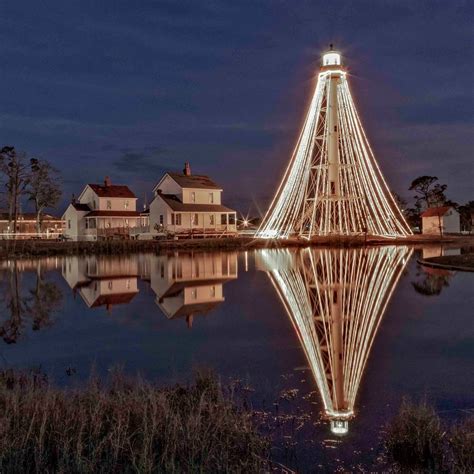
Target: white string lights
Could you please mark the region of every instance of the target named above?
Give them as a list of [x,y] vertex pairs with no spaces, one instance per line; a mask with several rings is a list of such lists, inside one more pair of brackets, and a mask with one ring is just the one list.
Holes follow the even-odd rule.
[[379,168],[364,131],[350,92],[345,70],[341,67],[339,53],[332,51],[323,56],[323,64],[304,124],[291,159],[276,194],[256,235],[262,238],[280,238],[299,237],[309,239],[315,236],[365,234],[393,238],[411,236],[411,231],[390,192]]
[[331,430],[340,435],[348,432],[348,422],[354,415],[354,406],[359,386],[374,339],[386,308],[399,279],[412,252],[410,248],[398,246],[387,246],[378,248],[340,249],[322,249],[306,248],[294,254],[287,249],[260,251],[257,265],[268,274],[293,324],[311,369],[323,402],[325,415],[331,422]]

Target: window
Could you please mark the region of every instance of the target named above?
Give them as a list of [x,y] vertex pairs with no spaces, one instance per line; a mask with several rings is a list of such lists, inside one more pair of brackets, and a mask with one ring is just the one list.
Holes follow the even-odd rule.
[[233,214],[229,214],[229,224],[231,225],[235,225],[235,214],[231,213]]
[[129,207],[129,202],[127,199],[124,203],[124,208],[126,211]]
[[92,205],[93,205],[93,209],[96,209],[96,202],[94,199]]
[[334,132],[337,132],[337,125],[334,125]]
[[212,193],[209,193],[209,203],[213,204],[214,202],[214,193],[210,192]]
[[71,229],[71,220],[68,220],[68,229]]
[[109,200],[106,201],[106,206],[107,210],[111,210],[112,208],[111,201]]
[[160,268],[160,275],[163,280],[165,275],[164,267],[164,263],[161,263]]
[[213,285],[210,290],[210,295],[211,297],[215,297],[216,295],[216,287]]
[[336,188],[335,183],[336,182],[332,181],[330,183],[330,191],[331,195],[335,195],[336,193]]
[[89,227],[89,219],[85,219],[85,229],[88,229]]
[[111,291],[113,288],[113,282],[111,279],[108,283],[108,287]]
[[195,192],[191,192],[191,202],[195,203],[196,197]]
[[191,294],[193,299],[197,299],[197,290],[198,289],[194,288],[191,290]]
[[129,220],[127,219],[125,219],[125,226],[128,227],[129,225]]
[[221,214],[221,225],[226,225],[227,223],[227,214]]
[[130,279],[127,279],[126,286],[126,287],[129,291],[131,287],[131,283]]
[[162,225],[163,225],[164,220],[164,216],[161,214],[159,217],[159,224]]
[[210,215],[209,216],[209,221],[211,226],[213,226],[215,222],[214,215],[212,214]]
[[181,215],[182,214],[178,213],[176,215],[176,224],[177,226],[181,226]]
[[191,216],[191,223],[192,225],[196,225],[196,227],[199,223],[199,215],[196,213]]

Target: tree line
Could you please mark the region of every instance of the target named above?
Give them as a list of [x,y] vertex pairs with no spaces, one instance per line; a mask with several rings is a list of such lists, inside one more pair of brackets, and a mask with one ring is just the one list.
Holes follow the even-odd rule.
[[2,199],[6,204],[8,212],[9,227],[12,233],[17,233],[17,222],[20,215],[21,203],[24,198],[33,205],[36,216],[36,232],[40,232],[45,209],[56,207],[59,203],[62,194],[60,172],[46,160],[37,158],[28,158],[25,153],[19,152],[12,146],[4,146],[0,151],[0,179],[2,183]]

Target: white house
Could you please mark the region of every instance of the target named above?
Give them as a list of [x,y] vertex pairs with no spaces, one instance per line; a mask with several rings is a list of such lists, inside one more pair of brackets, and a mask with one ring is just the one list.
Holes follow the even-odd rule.
[[186,163],[183,173],[165,173],[153,190],[154,198],[150,206],[150,232],[167,232],[177,235],[197,235],[201,236],[210,235],[233,235],[237,233],[236,220],[236,211],[222,205],[222,188],[212,181],[208,176],[200,175],[192,175],[189,163]]
[[130,229],[141,226],[148,223],[146,217],[135,208],[137,199],[132,191],[126,185],[112,185],[110,179],[106,177],[103,185],[97,184],[87,184],[78,198],[73,200],[64,213],[65,227],[64,235],[74,240],[96,240],[106,238],[112,238],[116,236],[129,236]]
[[440,207],[429,208],[421,214],[422,220],[422,234],[433,234],[456,233],[460,233],[460,215],[452,206],[444,206]]

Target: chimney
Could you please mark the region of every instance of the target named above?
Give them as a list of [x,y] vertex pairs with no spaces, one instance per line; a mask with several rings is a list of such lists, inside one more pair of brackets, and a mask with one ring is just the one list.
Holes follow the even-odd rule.
[[73,192],[71,199],[71,203],[74,204],[76,203],[76,197],[74,193]]
[[106,176],[104,180],[104,186],[107,187],[111,186],[111,180],[109,176]]
[[191,170],[189,162],[185,162],[185,168],[183,170],[183,174],[186,176],[191,176]]

